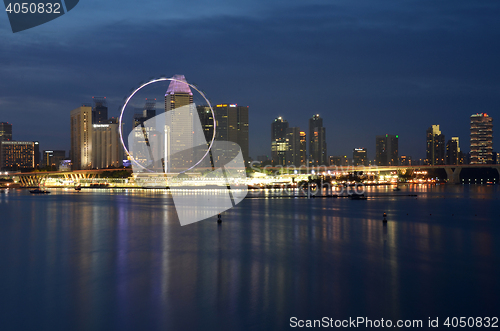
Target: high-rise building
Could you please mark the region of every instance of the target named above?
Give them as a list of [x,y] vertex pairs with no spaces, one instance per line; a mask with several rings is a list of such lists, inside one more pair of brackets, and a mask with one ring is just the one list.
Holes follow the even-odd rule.
[[119,135],[119,125],[117,119],[110,119],[106,124],[92,124],[92,140],[93,144],[92,155],[92,168],[99,169],[114,167],[114,168],[121,167],[123,163],[124,154]]
[[446,164],[449,165],[457,165],[462,163],[462,154],[460,150],[459,143],[459,137],[453,137],[447,142],[446,151]]
[[316,166],[320,166],[327,165],[327,156],[326,133],[325,129],[323,126],[323,119],[317,114],[309,119],[309,161],[310,165]]
[[470,164],[488,164],[493,162],[492,154],[493,152],[493,118],[484,113],[472,114],[470,120]]
[[5,141],[11,141],[12,139],[12,124],[10,124],[6,122],[0,122],[0,142]]
[[286,155],[286,165],[291,166],[300,167],[301,165],[305,165],[305,163],[302,163],[303,151],[301,148],[301,132],[299,127],[292,127],[286,129],[286,141],[288,148]]
[[57,170],[60,164],[60,162],[66,158],[66,151],[62,150],[43,150],[43,155],[41,167],[44,168],[48,169],[52,168],[56,170]]
[[71,111],[70,115],[71,119],[71,147],[70,154],[73,170],[90,169],[92,168],[92,107],[84,105]]
[[185,170],[191,166],[195,160],[191,159],[197,155],[186,153],[182,153],[182,157],[178,153],[191,150],[194,146],[193,131],[193,116],[197,113],[193,101],[193,94],[184,76],[185,75],[174,75],[172,80],[165,94],[165,112],[168,113],[165,129],[166,142],[165,153],[171,159],[167,161],[165,172],[171,171],[175,172],[179,170]]
[[281,117],[277,117],[271,125],[271,154],[273,165],[277,166],[279,165],[286,166],[286,156],[288,149],[288,144],[286,141],[286,134],[288,127],[288,122]]
[[366,148],[357,148],[353,149],[353,165],[356,166],[368,166],[368,161],[367,152]]
[[34,169],[36,165],[35,162],[35,142],[15,141],[3,141],[0,145],[0,169],[9,170],[25,170]]
[[397,166],[399,161],[398,152],[398,135],[391,135],[388,134],[376,136],[376,157],[375,162],[377,166]]
[[300,156],[300,165],[308,166],[307,165],[307,141],[306,132],[304,131],[300,131],[299,136],[300,134],[300,152],[299,150]]
[[108,109],[107,104],[106,97],[91,97],[93,98],[92,119],[92,124],[104,124],[107,122],[108,116]]
[[441,165],[445,164],[446,152],[445,143],[445,139],[444,134],[442,134],[439,128],[439,125],[433,125],[427,129],[426,134],[426,163],[430,165]]

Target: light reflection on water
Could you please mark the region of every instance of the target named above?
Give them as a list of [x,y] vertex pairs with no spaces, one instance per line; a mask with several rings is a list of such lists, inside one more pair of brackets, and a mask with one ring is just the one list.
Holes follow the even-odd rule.
[[[261,192],[251,192],[251,198],[223,214],[223,224],[217,225],[215,218],[183,227],[179,225],[172,201],[165,191],[127,191],[97,190],[77,192],[58,190],[47,196],[30,196],[27,191],[15,190],[0,194],[0,323],[8,329],[67,330],[134,330],[157,329],[187,330],[286,329],[292,316],[309,319],[327,316],[338,319],[353,317],[425,319],[436,316],[486,316],[498,313],[500,288],[496,281],[499,277],[500,235],[497,186],[437,186],[415,185],[393,192],[391,187],[366,187],[369,200],[287,198],[266,200]],[[381,219],[385,211],[389,222],[384,226]]]

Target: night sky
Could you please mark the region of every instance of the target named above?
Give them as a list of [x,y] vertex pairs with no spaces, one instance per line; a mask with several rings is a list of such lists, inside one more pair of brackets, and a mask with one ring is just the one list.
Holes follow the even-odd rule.
[[494,150],[500,151],[500,111],[500,1],[421,0],[415,1],[400,0],[258,1],[238,0],[131,1],[82,0],[73,10],[59,18],[40,26],[13,35],[5,12],[0,17],[0,121],[13,123],[13,140],[39,140],[42,149],[69,149],[70,141],[69,125],[70,111],[84,103],[91,103],[91,96],[107,96],[111,116],[117,116],[123,100],[140,82],[164,75],[184,74],[188,81],[203,90],[212,103],[235,103],[250,107],[250,156],[270,154],[270,124],[276,116],[283,116],[293,126],[306,130],[310,116],[319,113],[324,119],[329,155],[351,155],[354,147],[367,147],[370,159],[374,158],[375,135],[388,133],[399,135],[400,154],[420,158],[425,157],[425,131],[430,125],[439,124],[447,140],[453,136],[459,136],[462,150],[469,151],[469,118],[472,113],[485,112],[494,117]]

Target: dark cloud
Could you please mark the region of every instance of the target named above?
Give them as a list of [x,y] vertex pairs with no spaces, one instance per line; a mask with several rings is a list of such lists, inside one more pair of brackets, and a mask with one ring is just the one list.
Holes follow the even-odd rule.
[[400,135],[400,153],[423,157],[426,127],[438,123],[447,137],[460,136],[463,149],[467,150],[469,115],[476,112],[488,112],[498,119],[500,34],[500,6],[494,1],[469,2],[461,1],[339,1],[329,5],[276,5],[265,11],[259,7],[247,15],[230,11],[223,15],[198,15],[194,18],[182,17],[163,21],[153,14],[150,21],[144,18],[130,21],[100,19],[86,26],[54,34],[44,33],[38,40],[35,33],[22,35],[23,42],[9,37],[0,56],[0,110],[1,120],[13,122],[15,139],[41,140],[42,148],[69,149],[69,111],[90,100],[93,95],[107,96],[111,111],[116,113],[123,98],[142,81],[162,75],[184,74],[190,82],[200,87],[213,102],[231,102],[250,106],[251,155],[269,154],[270,124],[274,117],[283,116],[293,125],[306,129],[308,118],[317,112],[324,116],[330,154],[349,154],[354,147],[366,146],[373,157],[375,134],[393,133]]

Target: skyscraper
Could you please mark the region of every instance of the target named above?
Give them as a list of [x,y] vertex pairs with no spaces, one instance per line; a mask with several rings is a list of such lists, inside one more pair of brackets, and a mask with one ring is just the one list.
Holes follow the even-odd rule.
[[70,115],[71,119],[71,143],[70,158],[71,156],[73,170],[90,169],[92,168],[92,107],[84,105],[71,111]]
[[12,124],[10,124],[6,122],[0,122],[0,142],[5,141],[11,141],[12,139]]
[[[17,141],[3,141],[0,145],[0,169],[11,170],[21,170],[34,169],[36,165],[35,163],[35,142]],[[38,145],[37,141],[36,145]]]
[[[245,163],[249,162],[249,125],[248,106],[239,106],[236,104],[218,104],[213,108],[216,118],[216,140],[229,141],[237,143],[240,146]],[[213,121],[211,112],[209,106],[199,106],[198,110],[207,142],[211,141],[213,133]]]
[[286,165],[298,167],[304,165],[301,161],[302,157],[301,142],[301,132],[299,127],[286,128],[286,141],[288,148],[286,155]]
[[299,150],[300,156],[300,165],[308,166],[307,165],[307,141],[306,132],[304,131],[300,131],[300,152]]
[[43,153],[43,160],[41,166],[43,168],[49,169],[52,168],[56,170],[57,170],[60,164],[60,161],[64,160],[66,157],[66,151],[62,150],[44,150]]
[[193,116],[195,112],[193,100],[193,94],[183,75],[174,75],[172,80],[165,94],[165,112],[168,113],[165,129],[166,145],[164,146],[165,150],[165,154],[167,158],[171,156],[166,165],[165,172],[176,169],[185,170],[193,164],[193,155],[189,156],[189,153],[184,153],[180,157],[178,153],[191,150],[193,147]]
[[323,119],[317,114],[309,119],[309,161],[310,165],[317,166],[328,165],[327,160],[327,155],[326,134],[325,129],[323,126]]
[[445,137],[441,132],[438,125],[433,125],[427,129],[426,134],[426,163],[430,165],[441,165],[445,164],[445,156],[446,158],[445,150]]
[[356,166],[368,166],[368,161],[367,152],[366,148],[357,148],[353,149],[353,165]]
[[397,166],[399,161],[398,154],[398,135],[391,135],[388,134],[384,135],[376,136],[376,159],[375,161],[377,166]]
[[286,166],[286,154],[288,149],[288,145],[286,141],[286,131],[288,128],[288,122],[281,117],[277,117],[271,125],[271,151],[272,161],[275,166],[279,165]]
[[489,164],[493,162],[493,118],[484,113],[472,114],[470,120],[470,164]]
[[447,149],[446,156],[446,164],[449,165],[454,165],[461,164],[462,162],[462,157],[459,145],[459,137],[453,137],[447,142],[446,151]]
[[117,119],[106,120],[109,123],[101,124],[92,124],[92,140],[93,144],[92,153],[92,168],[100,169],[112,167],[121,167],[123,163],[124,152],[121,143],[119,135],[119,125]]

